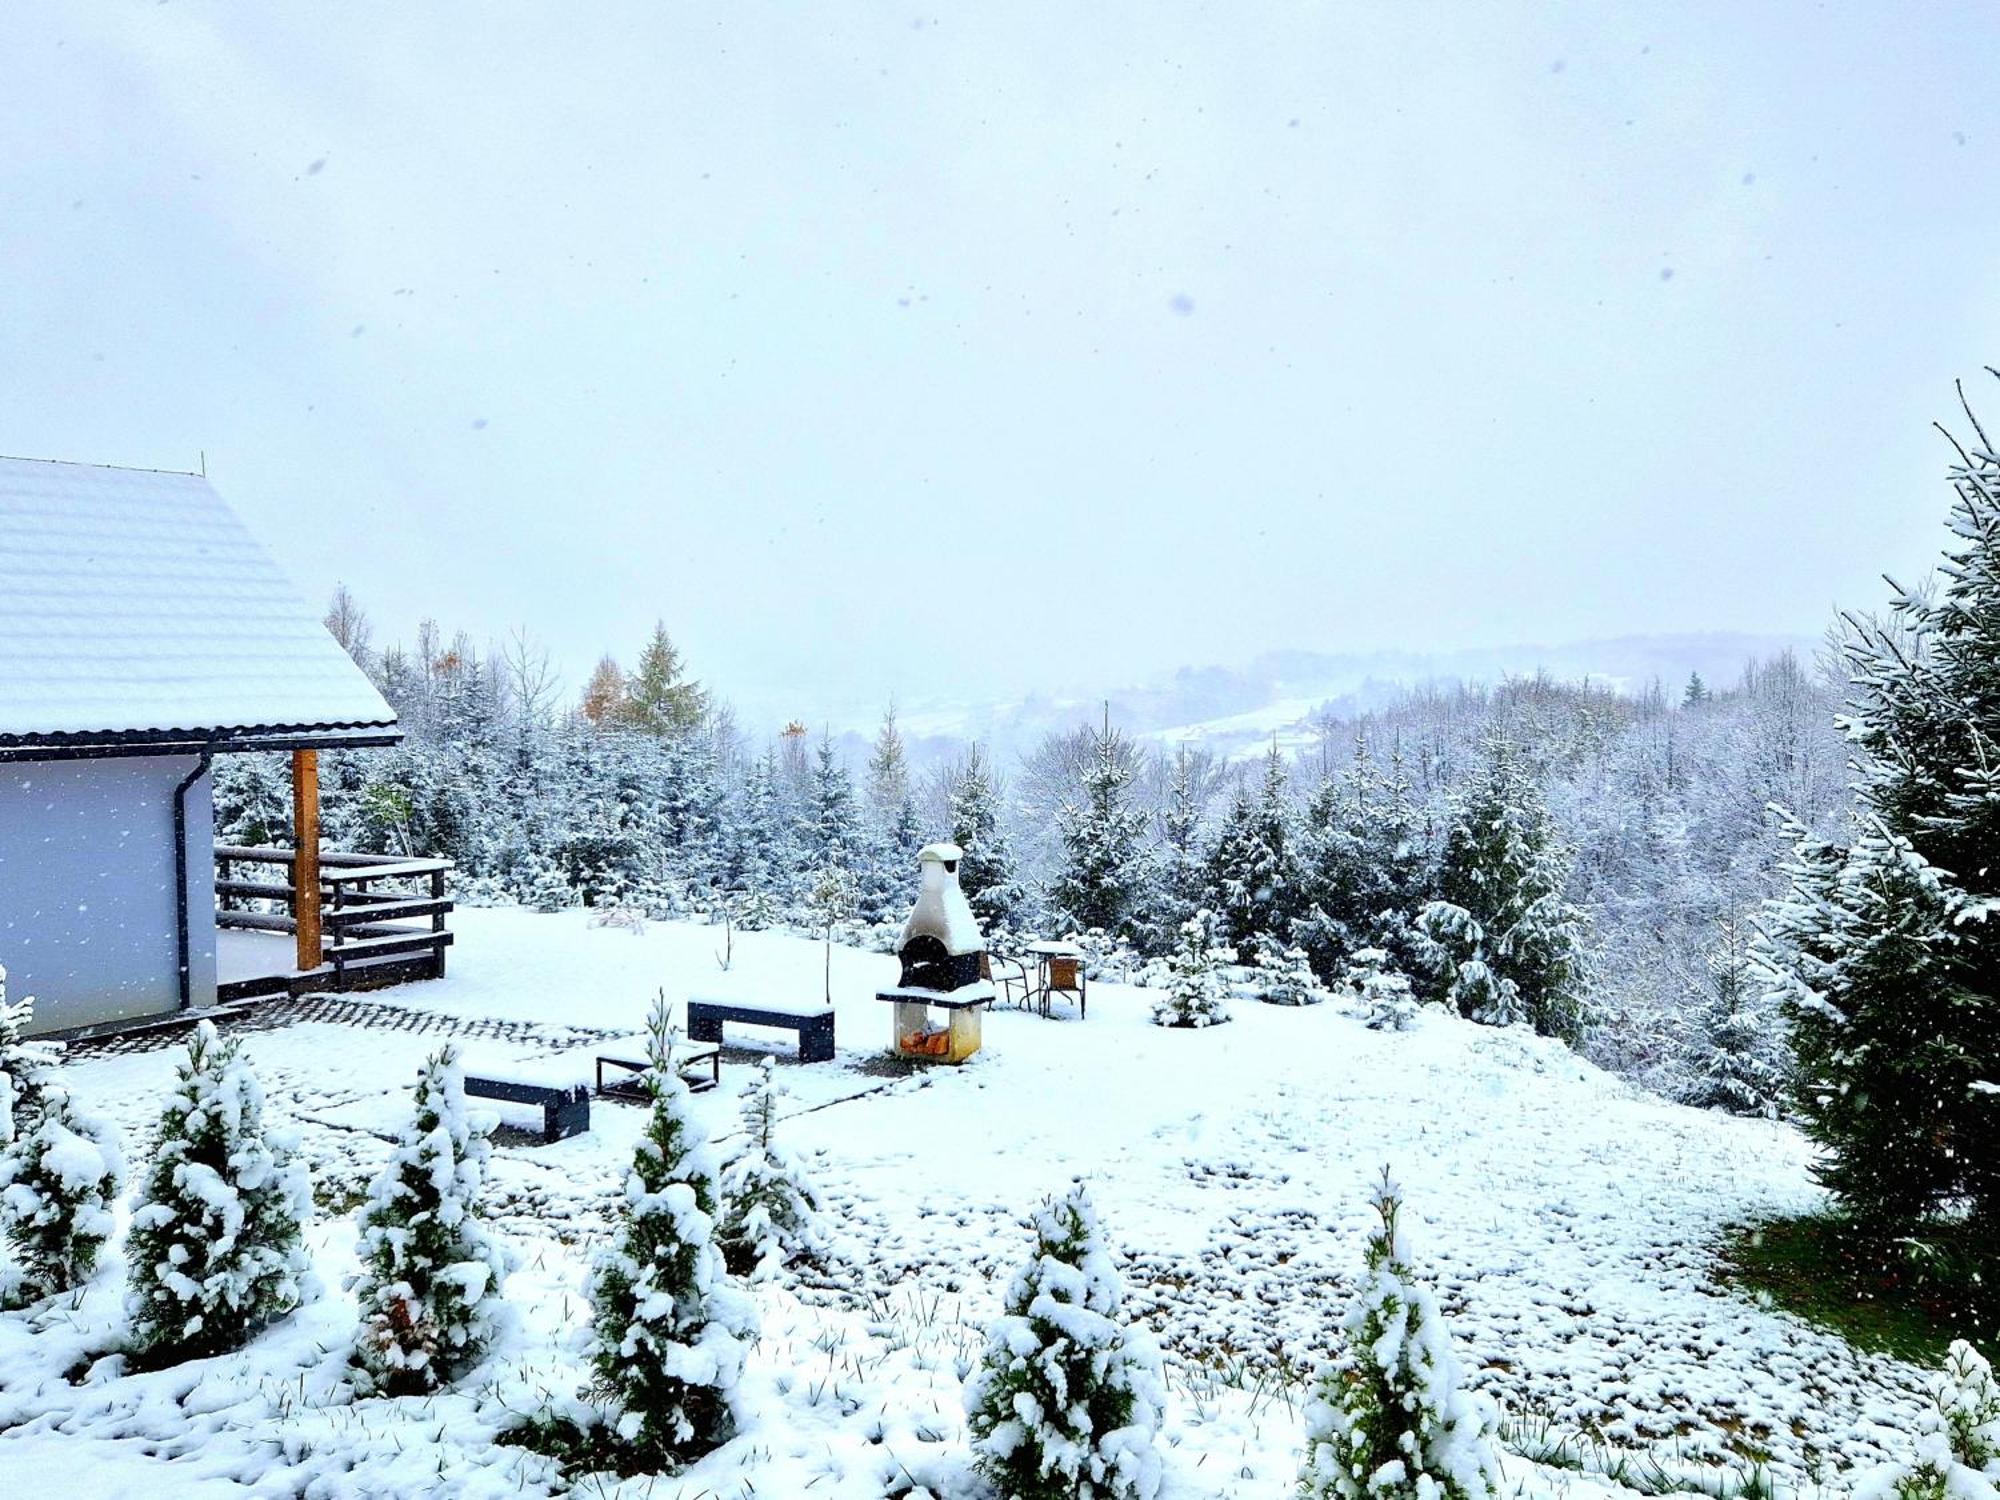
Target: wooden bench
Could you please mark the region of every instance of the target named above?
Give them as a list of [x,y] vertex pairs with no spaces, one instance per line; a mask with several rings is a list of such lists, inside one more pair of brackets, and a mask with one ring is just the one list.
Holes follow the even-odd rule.
[[[599,1096],[644,1103],[652,1098],[644,1082],[651,1064],[639,1059],[600,1054],[596,1059],[596,1091]],[[673,1067],[693,1093],[715,1089],[720,1083],[721,1047],[715,1044],[676,1047],[672,1055]],[[704,1064],[710,1065],[706,1075],[693,1072]],[[622,1076],[606,1077],[607,1068],[618,1070]]]
[[543,1143],[551,1143],[589,1131],[590,1122],[590,1089],[582,1083],[567,1085],[539,1084],[523,1080],[478,1076],[468,1073],[463,1080],[466,1095],[540,1106],[544,1113]]
[[725,1022],[794,1030],[798,1036],[798,1058],[803,1063],[830,1061],[835,1057],[835,1023],[833,1007],[824,1005],[803,1010],[784,1009],[725,1000],[690,998],[687,1007],[687,1034],[693,1041],[722,1045]]

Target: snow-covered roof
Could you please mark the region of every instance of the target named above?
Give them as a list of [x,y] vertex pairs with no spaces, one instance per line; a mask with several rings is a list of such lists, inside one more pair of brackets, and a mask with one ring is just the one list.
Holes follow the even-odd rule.
[[204,478],[193,475],[0,457],[0,746],[217,738],[244,748],[262,741],[383,741],[398,738],[393,711]]

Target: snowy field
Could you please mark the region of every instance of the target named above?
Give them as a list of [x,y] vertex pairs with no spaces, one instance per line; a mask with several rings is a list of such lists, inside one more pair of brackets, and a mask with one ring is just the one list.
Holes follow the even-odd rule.
[[[1145,991],[1094,985],[1089,1017],[991,1014],[983,1053],[966,1066],[905,1074],[884,1061],[889,1009],[870,998],[897,973],[893,958],[836,948],[837,1060],[800,1067],[783,1032],[732,1031],[722,1088],[695,1101],[719,1137],[732,1134],[747,1045],[779,1052],[792,1147],[820,1153],[817,1174],[839,1236],[839,1264],[796,1285],[756,1289],[765,1331],[745,1376],[746,1432],[682,1476],[583,1483],[581,1492],[720,1499],[982,1494],[966,1465],[959,1387],[1025,1244],[1024,1214],[1080,1174],[1125,1262],[1129,1309],[1153,1326],[1168,1353],[1171,1400],[1163,1437],[1170,1497],[1288,1495],[1299,1462],[1299,1374],[1320,1356],[1360,1259],[1370,1179],[1394,1166],[1466,1365],[1506,1409],[1512,1446],[1561,1462],[1504,1457],[1509,1489],[1527,1495],[1626,1493],[1590,1471],[1623,1454],[1647,1488],[1738,1480],[1760,1456],[1782,1492],[1812,1494],[1848,1467],[1902,1456],[1921,1376],[1718,1286],[1712,1248],[1728,1224],[1812,1205],[1804,1143],[1790,1127],[1667,1106],[1584,1064],[1559,1045],[1428,1014],[1410,1034],[1373,1034],[1336,1004],[1295,1011],[1238,1001],[1233,1025],[1190,1033],[1152,1027]],[[317,1022],[246,1033],[246,1051],[314,1169],[321,1215],[309,1231],[325,1295],[236,1356],[128,1376],[113,1355],[124,1268],[108,1263],[80,1303],[0,1318],[0,1495],[534,1495],[560,1487],[548,1462],[491,1440],[519,1414],[583,1381],[584,1274],[643,1118],[638,1108],[598,1102],[590,1134],[552,1146],[502,1144],[493,1157],[493,1219],[521,1260],[508,1285],[517,1323],[489,1363],[457,1392],[430,1399],[352,1399],[345,1360],[356,1314],[340,1283],[356,1267],[354,1207],[389,1148],[419,1062],[453,1024],[470,1065],[569,1067],[636,1034],[654,992],[810,1001],[822,985],[823,949],[803,938],[739,933],[725,974],[719,928],[657,923],[640,934],[512,910],[462,910],[449,979],[362,998],[366,1004],[443,1018],[429,1031]],[[83,1102],[118,1122],[137,1173],[177,1052],[80,1057],[68,1070]]]

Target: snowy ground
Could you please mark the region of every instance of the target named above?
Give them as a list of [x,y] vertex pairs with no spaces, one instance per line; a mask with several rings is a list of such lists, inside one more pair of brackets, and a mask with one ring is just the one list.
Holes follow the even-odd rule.
[[[841,1049],[835,1063],[787,1067],[791,1143],[816,1150],[847,1264],[794,1288],[759,1290],[765,1332],[746,1379],[749,1431],[675,1479],[585,1482],[584,1492],[677,1497],[979,1495],[964,1465],[959,1383],[1023,1246],[1022,1213],[1078,1173],[1087,1178],[1108,1231],[1127,1253],[1128,1302],[1163,1338],[1175,1392],[1164,1437],[1172,1498],[1288,1495],[1300,1445],[1296,1374],[1319,1356],[1361,1252],[1368,1182],[1386,1162],[1402,1180],[1466,1364],[1510,1412],[1516,1446],[1596,1465],[1624,1453],[1652,1486],[1668,1474],[1715,1483],[1764,1458],[1782,1491],[1809,1494],[1842,1469],[1901,1455],[1920,1376],[1718,1287],[1711,1249],[1725,1225],[1810,1204],[1804,1143],[1789,1128],[1662,1105],[1545,1042],[1429,1016],[1412,1034],[1372,1034],[1335,1005],[1295,1011],[1238,1002],[1233,1025],[1192,1033],[1151,1027],[1144,991],[1094,985],[1088,1021],[1002,1012],[987,1018],[986,1050],[965,1067],[906,1075],[882,1062],[890,1021],[872,991],[895,978],[892,958],[836,948],[832,968]],[[315,1021],[246,1035],[246,1050],[314,1166],[323,1215],[310,1231],[327,1294],[240,1356],[128,1377],[112,1356],[123,1267],[108,1265],[83,1301],[0,1318],[0,1496],[40,1484],[92,1496],[534,1494],[558,1487],[547,1463],[491,1439],[517,1413],[580,1384],[583,1272],[642,1118],[635,1108],[599,1103],[589,1135],[556,1145],[496,1149],[494,1218],[522,1258],[510,1285],[519,1325],[478,1379],[440,1399],[354,1401],[345,1384],[355,1204],[385,1152],[418,1062],[442,1034]],[[461,911],[451,978],[366,998],[486,1035],[464,1043],[475,1061],[569,1067],[637,1028],[653,992],[810,999],[821,986],[822,948],[788,936],[740,933],[726,974],[718,929],[659,923],[642,934],[590,927],[581,914]],[[70,1072],[87,1104],[119,1122],[136,1163],[172,1070],[173,1050],[80,1058]],[[791,1056],[787,1033],[734,1033],[722,1089],[696,1101],[718,1134],[732,1133],[743,1042]],[[1509,1457],[1508,1483],[1524,1495],[1625,1493],[1593,1475]]]

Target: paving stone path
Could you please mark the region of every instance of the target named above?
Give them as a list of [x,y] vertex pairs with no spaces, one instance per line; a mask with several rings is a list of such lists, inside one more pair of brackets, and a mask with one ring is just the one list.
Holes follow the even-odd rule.
[[[451,1015],[352,996],[312,995],[294,999],[270,999],[207,1014],[224,1033],[269,1031],[300,1023],[334,1024],[400,1032],[535,1045],[557,1050],[606,1041],[623,1033],[583,1027]],[[68,1055],[77,1058],[144,1053],[182,1045],[191,1020],[135,1032],[71,1041]]]

